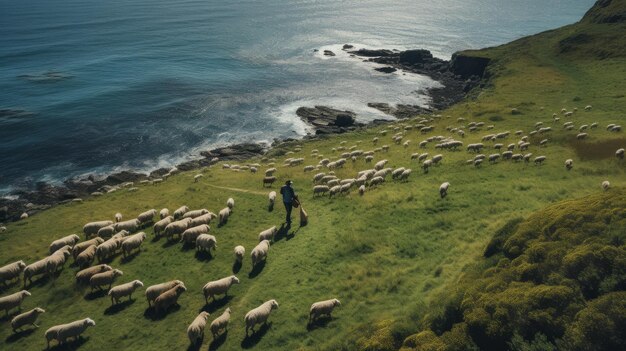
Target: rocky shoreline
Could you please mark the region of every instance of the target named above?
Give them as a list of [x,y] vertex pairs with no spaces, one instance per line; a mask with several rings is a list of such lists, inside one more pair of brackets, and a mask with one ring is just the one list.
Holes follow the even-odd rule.
[[[368,106],[398,118],[406,118],[419,114],[429,113],[446,108],[462,100],[469,91],[480,84],[489,60],[465,56],[456,52],[449,62],[435,57],[427,50],[409,50],[405,51],[356,49],[351,44],[345,44],[342,49],[357,57],[362,58],[367,61],[386,65],[374,69],[384,73],[392,73],[398,70],[426,75],[443,84],[444,88],[428,89],[427,94],[432,98],[431,109],[413,105],[403,105],[391,106],[387,103],[371,102]],[[106,192],[122,184],[159,178],[171,171],[167,168],[161,168],[147,174],[130,171],[115,173],[99,179],[92,175],[86,178],[66,180],[59,186],[39,181],[33,190],[20,190],[13,192],[11,198],[0,198],[0,222],[17,221],[23,212],[30,215],[58,204],[69,202],[88,197],[95,192]],[[325,106],[301,107],[295,112],[299,117],[314,128],[315,134],[304,138],[315,138],[321,135],[344,133],[369,126],[389,122],[385,120],[376,120],[367,125],[357,122],[355,113],[351,111],[344,111]],[[275,140],[272,145],[266,145],[243,143],[201,152],[201,158],[184,162],[176,166],[178,170],[185,171],[206,167],[219,160],[242,160],[265,154],[269,149],[289,140]],[[324,53],[329,56],[335,56],[332,52]]]

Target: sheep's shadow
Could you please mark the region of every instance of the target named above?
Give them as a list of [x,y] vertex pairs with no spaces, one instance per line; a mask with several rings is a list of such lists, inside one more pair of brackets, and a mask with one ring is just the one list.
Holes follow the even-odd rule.
[[16,332],[15,332],[8,336],[5,340],[5,342],[9,343],[13,343],[24,337],[26,337],[30,335],[35,332],[38,328],[28,328],[30,329],[23,330]]
[[185,242],[183,242],[183,245],[181,247],[181,251],[183,252],[187,252],[191,250],[196,248],[196,245],[191,243]]
[[20,309],[14,308],[12,312],[8,312],[8,314],[1,314],[0,321],[0,322],[9,321],[15,316],[21,313],[23,311]]
[[162,248],[168,248],[172,246],[177,244],[180,241],[174,240],[170,239],[172,238],[167,238],[164,243],[163,242]]
[[287,237],[291,228],[291,226],[290,224],[282,223],[280,229],[279,227],[274,237],[274,242],[277,242]]
[[135,303],[136,299],[131,299],[112,305],[105,309],[104,314],[107,315],[113,315],[118,313],[122,311],[131,305]]
[[50,276],[46,274],[44,275],[39,276],[39,278],[33,280],[27,283],[27,281],[24,281],[23,289],[31,289],[34,287],[41,287],[46,284],[50,280]]
[[148,307],[144,312],[144,316],[145,318],[153,321],[157,321],[162,320],[168,316],[169,314],[177,312],[181,307],[180,305],[176,304],[176,305],[169,307],[167,310],[158,312],[155,310],[153,306]]
[[84,299],[88,301],[91,301],[100,298],[105,297],[107,294],[108,290],[100,289],[102,290],[99,290],[91,291],[84,296]]
[[241,343],[241,347],[245,349],[251,348],[252,347],[256,345],[269,330],[271,327],[272,323],[270,322],[262,325],[259,329],[248,336],[245,336],[242,342]]
[[221,334],[217,337],[218,338],[213,339],[209,346],[208,351],[213,351],[218,350],[218,348],[222,345],[223,345],[226,340],[228,332],[228,330],[226,330]]
[[203,337],[197,344],[189,344],[187,351],[198,351],[201,349],[204,339]]
[[161,237],[160,235],[158,236],[155,235],[151,240],[152,243],[158,242],[159,241]]
[[236,261],[233,263],[232,270],[233,274],[237,274],[240,271],[242,267],[242,263],[238,261]]
[[123,264],[131,262],[139,255],[141,251],[139,250],[136,251],[126,256],[121,258],[120,262]]
[[223,221],[218,223],[217,226],[217,228],[220,228],[224,226],[228,223],[228,219],[224,219]]
[[269,204],[268,207],[268,212],[273,212],[274,208],[274,204]]
[[263,270],[266,264],[266,260],[264,260],[254,266],[250,272],[248,276],[251,280],[252,279],[258,276]]
[[57,344],[45,350],[50,351],[62,351],[75,350],[77,349],[89,340],[89,339],[90,338],[81,336],[76,339],[65,343],[61,345]]
[[319,328],[324,328],[334,319],[330,316],[324,315],[319,317],[310,323],[307,324],[307,329],[308,331],[312,331]]
[[210,261],[214,258],[210,250],[206,251],[202,250],[203,251],[196,251],[195,254],[195,258],[200,261],[206,261],[206,262]]
[[0,286],[0,293],[5,293],[3,292],[7,291],[16,286],[20,283],[20,280],[18,279],[11,281],[7,284],[6,283],[1,285]]
[[199,312],[203,312],[204,311],[212,314],[213,313],[222,307],[226,305],[232,300],[233,296],[225,296],[220,299],[210,300],[210,302],[205,304],[199,311]]

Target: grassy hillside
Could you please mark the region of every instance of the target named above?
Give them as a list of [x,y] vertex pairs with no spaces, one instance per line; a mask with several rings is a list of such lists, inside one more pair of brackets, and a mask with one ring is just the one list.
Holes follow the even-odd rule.
[[[134,301],[111,308],[109,298],[74,283],[75,267],[67,266],[57,278],[38,280],[29,290],[32,294],[23,304],[24,311],[39,305],[48,311],[40,317],[40,328],[13,335],[7,318],[0,318],[0,348],[10,350],[40,350],[45,348],[44,331],[51,326],[90,316],[96,323],[75,346],[82,350],[119,349],[185,349],[188,345],[186,328],[201,309],[210,311],[213,318],[230,306],[233,313],[228,336],[213,342],[208,331],[201,349],[316,350],[397,349],[408,335],[414,333],[441,298],[462,275],[465,267],[479,260],[493,233],[514,218],[523,218],[553,202],[600,193],[600,182],[608,180],[613,184],[608,194],[625,194],[626,164],[613,157],[616,148],[626,146],[625,134],[606,131],[607,123],[623,123],[626,109],[624,45],[614,45],[609,33],[625,33],[623,23],[581,23],[523,39],[500,47],[469,53],[492,58],[489,85],[473,98],[431,118],[434,131],[423,135],[414,129],[405,132],[403,141],[412,140],[408,148],[392,143],[393,128],[417,124],[415,119],[319,140],[288,143],[270,153],[278,168],[276,185],[292,178],[311,219],[308,227],[285,229],[271,249],[265,267],[252,273],[249,256],[261,230],[284,222],[284,210],[279,202],[273,212],[267,212],[267,192],[261,185],[262,175],[221,169],[222,162],[208,169],[179,174],[156,186],[141,186],[135,194],[122,190],[77,204],[62,205],[7,226],[8,230],[0,235],[0,266],[23,258],[28,264],[45,256],[51,240],[80,230],[85,222],[111,218],[119,211],[128,219],[149,208],[207,208],[217,213],[231,196],[236,200],[235,211],[227,225],[211,230],[219,242],[215,257],[199,256],[178,244],[153,239],[151,228],[145,230],[149,238],[138,255],[126,261],[119,256],[108,264],[125,271],[118,284],[140,278],[146,286],[172,279],[184,280],[188,290],[180,299],[180,306],[163,316],[153,316],[143,297],[143,290],[136,292]],[[387,181],[384,185],[368,190],[362,198],[355,192],[332,199],[312,197],[312,173],[304,173],[302,167],[281,166],[287,157],[305,157],[305,165],[318,163],[311,150],[335,160],[343,151],[334,151],[341,143],[364,150],[374,150],[371,139],[378,136],[391,150],[375,153],[375,161],[389,159],[388,167],[406,167],[414,169],[408,182]],[[435,149],[433,143],[420,150],[418,142],[435,135],[458,137],[445,128],[460,127],[472,121],[495,125],[493,130],[466,131],[465,144],[479,142],[484,134],[521,130],[527,135],[539,120],[554,131],[531,138],[530,152],[548,157],[543,166],[505,161],[476,168],[465,163],[473,154]],[[242,282],[231,289],[228,299],[205,306],[201,289],[205,282],[233,274],[232,248],[242,243],[248,252],[238,276]],[[271,326],[246,339],[242,317],[248,310],[273,297],[281,306],[270,316]],[[305,327],[311,302],[338,297],[342,304],[330,319],[311,329]],[[602,34],[590,42],[612,53],[599,57],[585,49],[561,51],[559,42],[579,32]],[[443,153],[443,163],[424,174],[410,156],[413,152]],[[339,178],[353,178],[358,171],[373,167],[361,158],[336,171]],[[578,126],[598,122],[585,141],[576,140]],[[448,198],[440,200],[438,188],[443,181],[451,182]],[[569,110],[579,109],[569,120],[559,113],[563,107]],[[561,127],[566,120],[573,121],[577,129],[568,132]],[[566,172],[563,161],[572,157],[575,168]],[[2,289],[2,295],[20,290],[20,285]],[[503,143],[515,143],[520,139],[512,134]],[[195,184],[192,177],[202,171],[204,178]],[[557,124],[551,120],[555,111],[561,119]],[[537,145],[548,137],[547,148]],[[484,154],[497,152],[488,145]],[[590,112],[582,109],[587,105],[594,105]],[[378,134],[383,129],[389,130],[385,137]],[[510,114],[513,107],[522,114]]]

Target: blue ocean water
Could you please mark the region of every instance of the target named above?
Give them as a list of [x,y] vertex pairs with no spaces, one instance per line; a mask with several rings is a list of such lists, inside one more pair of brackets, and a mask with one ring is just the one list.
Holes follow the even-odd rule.
[[[348,43],[361,47],[398,49],[425,48],[444,59],[460,49],[485,47],[577,21],[595,0],[345,0],[267,0],[261,1],[165,0],[0,0],[0,111],[0,174],[0,193],[40,181],[55,181],[89,173],[105,173],[121,169],[147,170],[172,165],[212,147],[245,141],[270,141],[274,138],[302,136],[308,129],[295,114],[296,107],[318,104],[355,110],[363,120],[385,117],[365,106],[367,102],[427,104],[429,99],[416,91],[439,83],[418,75],[386,74],[375,72],[371,66],[340,52],[341,44]],[[328,59],[313,49],[331,49],[340,55]]]

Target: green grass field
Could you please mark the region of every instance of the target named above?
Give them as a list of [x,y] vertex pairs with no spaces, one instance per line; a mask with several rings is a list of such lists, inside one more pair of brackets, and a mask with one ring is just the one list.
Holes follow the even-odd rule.
[[[234,212],[225,227],[210,226],[218,240],[218,250],[213,257],[199,256],[178,244],[155,239],[150,227],[140,253],[125,262],[119,254],[108,264],[125,272],[117,284],[139,279],[147,286],[173,279],[182,279],[189,290],[180,297],[179,305],[163,316],[153,316],[140,289],[133,296],[134,300],[112,307],[106,294],[90,294],[89,288],[74,283],[75,268],[68,264],[58,277],[36,281],[28,290],[33,294],[23,302],[23,311],[39,306],[48,311],[40,317],[40,328],[13,335],[8,317],[0,318],[0,350],[45,350],[44,330],[54,325],[90,316],[98,323],[68,348],[86,350],[186,349],[189,345],[185,329],[202,309],[210,311],[212,320],[228,306],[233,312],[227,336],[213,341],[208,329],[201,349],[314,350],[397,349],[407,335],[414,333],[431,308],[463,274],[464,268],[477,260],[496,231],[513,218],[523,218],[555,202],[601,192],[600,182],[608,180],[613,184],[609,192],[623,192],[626,185],[626,163],[613,157],[617,148],[626,146],[624,132],[608,132],[605,125],[626,123],[626,73],[624,24],[595,24],[581,23],[469,54],[493,58],[490,85],[434,119],[434,131],[424,135],[415,130],[406,131],[403,141],[412,140],[408,148],[392,143],[393,128],[414,124],[415,120],[404,120],[388,125],[311,141],[291,142],[271,152],[279,171],[273,189],[262,188],[262,171],[256,174],[222,169],[221,162],[211,168],[178,174],[161,184],[141,186],[137,192],[120,191],[53,208],[7,226],[8,230],[0,235],[0,266],[21,259],[28,264],[46,256],[51,240],[73,233],[82,233],[82,226],[89,221],[111,219],[117,211],[129,219],[148,209],[205,208],[217,213],[231,196],[236,200]],[[316,148],[325,157],[336,160],[342,152],[331,150],[341,143],[367,151],[375,148],[371,141],[377,135],[391,150],[375,153],[375,161],[389,159],[388,167],[413,168],[409,182],[394,182],[389,175],[386,183],[359,196],[355,189],[348,196],[313,198],[311,172],[303,173],[303,166],[319,162],[310,152]],[[464,151],[434,150],[434,142],[421,150],[417,143],[432,135],[452,136],[445,127],[459,127],[474,120],[495,125],[494,129],[465,134],[464,144],[479,142],[483,135],[510,130],[504,145],[520,140],[513,132],[523,130],[525,136],[540,121],[554,131],[530,138],[533,156],[546,155],[547,161],[542,166],[504,161],[476,168],[465,163],[474,155]],[[261,230],[284,223],[284,210],[279,198],[274,212],[267,211],[267,193],[291,178],[311,219],[309,225],[298,229],[297,223],[273,244],[263,270],[252,272],[249,255]],[[237,275],[242,283],[231,288],[228,298],[205,306],[201,287],[207,282],[233,274],[233,247],[241,244],[247,248],[244,263]],[[245,338],[244,313],[270,299],[276,299],[280,306],[270,317],[271,325],[250,338]],[[602,59],[588,49],[589,43],[562,54],[558,42],[581,31],[614,44],[606,47]],[[337,297],[342,303],[331,319],[307,330],[308,309],[313,302]],[[443,153],[443,163],[424,174],[410,155],[415,152]],[[353,178],[358,171],[373,167],[361,158],[336,171],[339,178]],[[585,141],[576,140],[579,125],[598,122]],[[288,157],[305,157],[305,165],[285,168],[282,161]],[[438,188],[443,181],[451,182],[448,198],[440,199]],[[579,110],[569,119],[560,114],[562,108]],[[567,132],[561,125],[571,119],[577,128]],[[1,290],[3,295],[21,290],[20,284]],[[572,157],[575,168],[566,172],[564,160]],[[303,148],[292,155],[277,156],[293,149],[298,144]],[[194,184],[193,176],[203,172],[202,180]],[[537,144],[544,138],[550,139],[546,148]],[[383,128],[390,131],[385,137],[378,135]],[[487,145],[484,154],[497,152]],[[555,111],[562,120],[552,122]],[[522,114],[510,114],[516,107]]]

